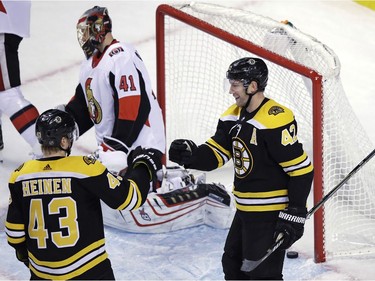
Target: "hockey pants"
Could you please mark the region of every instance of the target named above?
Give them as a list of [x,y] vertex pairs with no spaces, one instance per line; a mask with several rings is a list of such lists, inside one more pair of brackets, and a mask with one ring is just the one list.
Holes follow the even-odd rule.
[[273,236],[275,227],[275,222],[268,222],[249,220],[247,212],[236,211],[236,213],[227,237],[222,258],[222,265],[226,280],[282,280],[283,278],[282,272],[285,254],[285,250],[277,250],[272,254],[256,268],[250,272],[244,272],[240,270],[244,259],[253,260],[258,260],[266,254],[268,248],[273,244],[274,240]]

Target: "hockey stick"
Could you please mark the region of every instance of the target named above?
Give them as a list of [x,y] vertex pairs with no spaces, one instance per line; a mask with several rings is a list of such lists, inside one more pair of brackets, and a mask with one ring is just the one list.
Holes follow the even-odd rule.
[[375,148],[371,153],[364,158],[354,169],[350,171],[348,175],[334,188],[319,201],[307,214],[306,219],[309,219],[311,216],[313,214],[329,199],[332,197],[335,192],[339,189],[356,173],[375,155]]
[[[356,173],[375,155],[375,149],[369,154],[353,169],[348,173],[346,177],[327,194],[306,214],[306,219],[309,219],[326,201],[332,197],[335,192],[339,189]],[[280,247],[284,240],[283,238],[284,234],[280,233],[276,240],[267,251],[265,255],[260,259],[255,261],[244,259],[241,269],[242,271],[249,272],[253,270],[266,259],[274,252]]]
[[[3,158],[2,151],[4,147],[3,138],[2,130],[1,119],[0,120],[0,163],[3,163]],[[0,118],[1,116],[1,111],[0,113]]]
[[276,240],[268,250],[264,256],[258,260],[254,261],[246,259],[244,259],[241,267],[241,271],[248,272],[249,272],[253,270],[260,264],[270,256],[274,251],[280,247],[284,240],[284,234],[282,233],[280,233],[277,238]]

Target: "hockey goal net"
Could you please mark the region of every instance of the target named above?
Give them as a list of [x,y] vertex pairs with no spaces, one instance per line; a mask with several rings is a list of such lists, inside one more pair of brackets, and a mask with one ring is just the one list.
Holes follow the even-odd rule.
[[[299,139],[314,162],[315,174],[313,190],[315,204],[334,187],[373,149],[373,145],[358,121],[345,95],[340,79],[340,61],[331,49],[314,38],[293,27],[272,19],[246,11],[211,4],[193,3],[182,5],[160,5],[157,10],[157,66],[158,98],[163,110],[166,126],[167,146],[175,138],[189,138],[200,144],[214,133],[219,117],[229,105],[234,103],[233,97],[224,91],[223,83],[226,71],[230,63],[239,58],[247,56],[263,57],[269,68],[269,79],[265,95],[289,107],[294,111],[299,127]],[[329,256],[375,253],[375,190],[372,185],[375,179],[375,160],[367,164],[357,173],[320,209],[314,215],[314,225],[315,261],[321,263]]]

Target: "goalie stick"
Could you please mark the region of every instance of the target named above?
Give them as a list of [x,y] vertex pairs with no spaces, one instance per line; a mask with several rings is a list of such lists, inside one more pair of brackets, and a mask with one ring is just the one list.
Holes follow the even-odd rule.
[[[375,149],[367,155],[357,166],[348,173],[346,177],[327,194],[307,213],[306,218],[307,220],[329,199],[356,173],[375,155]],[[277,238],[275,242],[268,248],[265,255],[258,260],[255,261],[244,259],[241,269],[242,271],[249,272],[253,270],[258,266],[280,247],[284,240],[283,238],[284,236],[281,232]]]

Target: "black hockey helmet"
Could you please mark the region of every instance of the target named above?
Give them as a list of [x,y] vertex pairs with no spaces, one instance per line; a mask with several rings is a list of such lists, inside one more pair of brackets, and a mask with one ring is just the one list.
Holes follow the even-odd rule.
[[77,35],[78,41],[85,54],[87,59],[90,57],[97,46],[102,43],[107,33],[112,31],[112,22],[110,17],[109,17],[107,8],[103,7],[96,6],[86,11],[79,19],[77,25]]
[[246,57],[237,60],[231,63],[229,67],[226,75],[227,79],[232,80],[238,80],[242,82],[246,89],[252,81],[257,82],[258,86],[258,91],[263,91],[267,85],[268,77],[268,70],[267,66],[263,60],[259,58]]
[[74,119],[70,114],[64,111],[56,109],[49,109],[41,114],[37,119],[35,128],[36,136],[40,144],[44,146],[55,147],[61,148],[60,145],[62,137],[67,137],[70,141],[72,145],[73,141],[78,139],[78,129]]

